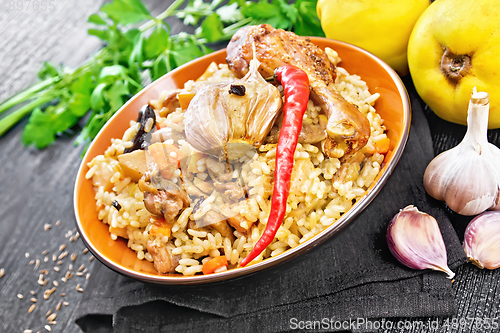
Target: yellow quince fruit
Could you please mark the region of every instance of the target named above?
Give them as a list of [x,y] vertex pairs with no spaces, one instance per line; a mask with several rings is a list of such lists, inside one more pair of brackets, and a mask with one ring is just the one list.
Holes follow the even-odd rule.
[[500,128],[500,2],[496,0],[437,0],[423,13],[417,22],[411,35],[408,47],[408,58],[411,75],[418,93],[430,108],[440,117],[451,122],[466,125],[468,105],[474,86],[479,91],[489,92],[490,98],[489,128]]
[[365,49],[376,55],[388,64],[401,75],[408,74],[407,55],[407,45],[413,27],[418,18],[430,4],[430,0],[317,0],[317,12],[326,37],[350,43]]

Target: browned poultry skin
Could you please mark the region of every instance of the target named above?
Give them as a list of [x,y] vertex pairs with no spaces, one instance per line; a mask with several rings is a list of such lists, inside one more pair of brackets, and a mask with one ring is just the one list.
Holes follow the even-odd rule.
[[275,29],[269,25],[263,24],[258,26],[244,27],[234,34],[227,48],[227,61],[230,68],[237,76],[241,77],[245,75],[249,68],[250,61],[253,57],[253,44],[255,44],[255,56],[261,63],[259,71],[264,78],[273,76],[275,69],[283,65],[289,64],[298,67],[306,72],[310,81],[311,99],[320,106],[328,117],[327,133],[328,135],[325,152],[330,157],[341,157],[351,155],[366,145],[370,134],[370,124],[366,117],[352,104],[346,101],[334,88],[335,72],[335,67],[329,60],[325,52],[305,38],[280,29]]

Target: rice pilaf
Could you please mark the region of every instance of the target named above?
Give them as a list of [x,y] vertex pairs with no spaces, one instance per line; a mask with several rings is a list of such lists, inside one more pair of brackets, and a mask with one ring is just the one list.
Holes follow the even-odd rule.
[[[166,139],[167,143],[177,145],[184,156],[197,156],[191,182],[206,195],[202,200],[192,201],[189,207],[183,209],[166,231],[158,231],[152,214],[145,208],[144,195],[137,183],[123,173],[117,158],[129,147],[140,125],[133,120],[121,139],[113,139],[105,153],[94,158],[88,165],[87,179],[92,179],[96,192],[95,196],[99,219],[108,224],[111,237],[115,241],[119,236],[128,240],[128,247],[137,253],[137,259],[153,262],[153,255],[148,252],[148,241],[153,241],[160,247],[170,245],[172,255],[177,256],[175,272],[188,276],[202,272],[203,264],[214,257],[225,256],[229,265],[219,268],[216,272],[237,267],[239,262],[249,253],[265,229],[270,210],[276,149],[276,143],[266,143],[260,146],[255,154],[248,154],[233,165],[232,178],[241,180],[245,187],[246,197],[236,202],[230,200],[210,184],[210,174],[207,170],[207,156],[196,154],[184,137],[184,112],[180,107],[164,117],[160,115],[165,99],[170,92],[165,91],[155,100],[150,101],[150,106],[155,110],[157,126],[170,129],[175,134],[175,139]],[[256,261],[275,256],[310,239],[334,223],[362,197],[380,172],[385,155],[364,148],[357,154],[343,162],[336,158],[326,158],[318,144],[299,143],[295,152],[291,186],[284,220],[274,240]],[[356,105],[369,121],[371,126],[371,135],[367,147],[387,138],[381,117],[377,113],[374,106],[379,94],[371,94],[366,83],[358,75],[351,75],[341,67],[337,67],[336,88],[346,100]],[[199,80],[186,82],[183,92],[194,93],[206,84],[234,79],[234,75],[225,64],[212,63]],[[209,211],[241,217],[238,228],[231,228],[231,235],[225,235],[215,228],[197,224]],[[316,124],[321,109],[310,101],[303,121]],[[326,49],[332,63],[337,64],[341,61],[334,50]],[[113,206],[113,202],[119,202],[120,210]]]

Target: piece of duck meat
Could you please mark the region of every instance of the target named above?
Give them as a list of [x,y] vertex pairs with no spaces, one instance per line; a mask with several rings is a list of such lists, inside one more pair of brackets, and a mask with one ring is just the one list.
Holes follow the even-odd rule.
[[[327,138],[326,129],[328,120],[325,114],[318,115],[319,120],[318,124],[314,124],[304,121],[299,135],[298,142],[301,143],[315,144]],[[283,122],[282,114],[280,114],[267,137],[265,143],[277,144],[278,142],[280,130]]]
[[165,98],[162,105],[163,107],[160,111],[159,113],[161,117],[165,117],[169,114],[173,112],[178,108],[180,107],[180,103],[178,97],[178,93],[180,92],[180,88],[169,93]]
[[238,201],[241,199],[245,198],[245,188],[240,185],[240,184],[236,182],[222,183],[216,182],[215,185],[215,189],[223,194],[228,199],[232,201]]
[[152,182],[157,191],[147,192],[144,193],[144,203],[147,210],[154,215],[163,217],[167,223],[171,224],[174,220],[184,208],[189,207],[190,203],[187,193],[177,185],[170,180],[162,179],[161,182],[156,183]]
[[169,242],[164,246],[161,246],[158,240],[149,240],[147,243],[147,247],[148,253],[152,256],[155,269],[160,273],[166,274],[169,273],[175,273],[175,269],[178,265],[180,259],[180,255],[173,255],[171,250],[175,247],[173,243]]
[[250,60],[254,58],[253,45],[255,45],[255,56],[261,63],[259,71],[264,78],[272,77],[276,68],[288,64],[293,65],[303,70],[307,73],[310,82],[311,98],[316,104],[320,106],[328,118],[326,142],[323,146],[328,157],[341,157],[351,155],[366,145],[370,135],[370,124],[366,117],[352,104],[346,101],[334,87],[335,75],[335,67],[330,61],[324,51],[307,39],[281,29],[275,29],[268,24],[244,27],[234,34],[227,48],[227,62],[231,70],[240,78],[248,72]]
[[212,156],[206,158],[206,166],[209,174],[212,179],[217,180],[221,182],[230,182],[233,175],[231,165],[226,161],[221,162],[216,158]]
[[213,228],[219,232],[224,237],[234,238],[233,237],[233,230],[228,224],[225,217],[219,213],[216,212],[212,210],[210,210],[205,214],[203,218],[203,222],[204,226],[209,226]]

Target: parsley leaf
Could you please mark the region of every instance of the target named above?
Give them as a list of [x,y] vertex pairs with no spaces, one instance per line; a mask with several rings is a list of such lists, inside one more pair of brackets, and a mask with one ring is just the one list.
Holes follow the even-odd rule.
[[88,22],[91,23],[98,25],[107,25],[107,23],[103,17],[101,15],[97,14],[91,14],[88,19]]
[[53,78],[54,77],[61,76],[59,69],[58,69],[53,65],[45,61],[41,69],[38,73],[38,77],[41,79]]
[[97,110],[101,109],[104,105],[104,98],[103,94],[104,90],[108,85],[105,83],[99,83],[93,91],[90,98],[90,103],[91,107],[93,110]]
[[128,96],[130,92],[127,82],[121,81],[118,81],[114,82],[106,93],[106,97],[109,101],[110,107],[113,110],[118,110],[124,103],[124,97]]
[[209,43],[214,42],[220,40],[224,36],[223,29],[224,28],[221,19],[217,13],[213,13],[204,20],[201,26],[201,31],[202,35],[206,38]]
[[299,14],[297,20],[295,29],[295,33],[305,36],[315,36],[326,37],[322,29],[320,20],[317,15],[316,6],[317,1],[305,0],[298,0],[293,4]]
[[35,108],[30,116],[28,124],[25,127],[22,136],[22,140],[25,145],[29,145],[34,144],[38,149],[44,148],[50,144],[55,140],[55,134],[52,128],[52,119],[51,115],[44,112],[39,108]]
[[244,19],[244,17],[242,13],[241,12],[241,8],[239,8],[237,3],[234,3],[223,6],[216,10],[216,12],[219,16],[221,21],[225,23],[232,23],[240,21]]
[[68,108],[71,112],[71,113],[77,117],[83,117],[89,110],[91,105],[90,103],[89,96],[91,96],[87,94],[83,94],[79,92],[75,92],[72,96],[69,102],[68,107]]
[[153,19],[144,5],[140,0],[115,0],[110,3],[108,3],[101,7],[101,11],[105,13],[116,23],[125,25],[133,23],[137,23],[146,20]]
[[171,57],[173,58],[174,64],[177,67],[197,58],[204,55],[204,53],[200,47],[201,46],[191,43],[186,43],[183,45],[177,45],[174,50],[170,52]]
[[147,59],[151,59],[155,58],[165,50],[169,46],[170,42],[170,38],[169,34],[162,24],[157,24],[155,28],[151,34],[144,42],[144,54]]

